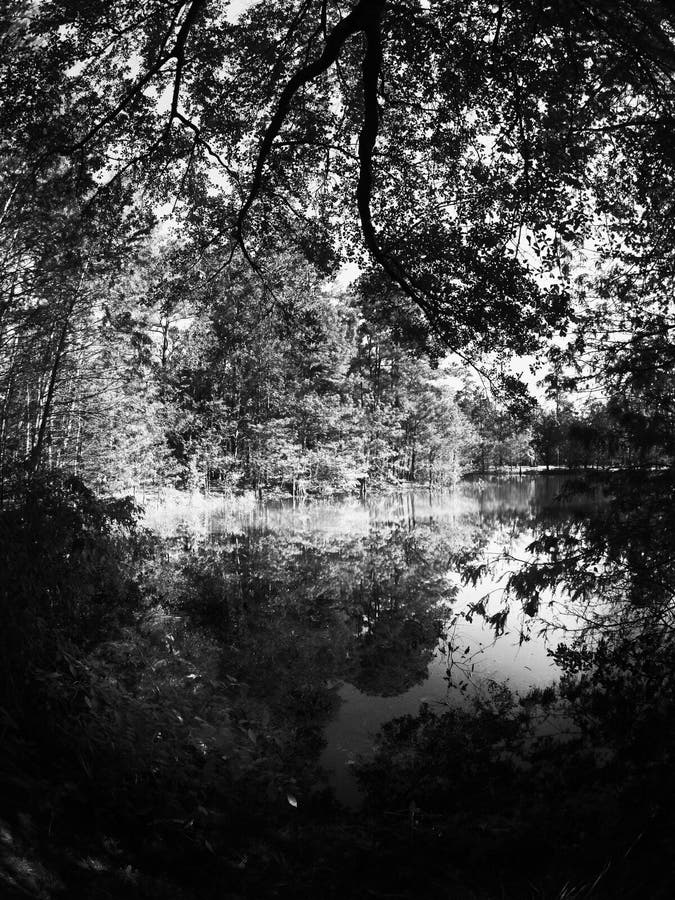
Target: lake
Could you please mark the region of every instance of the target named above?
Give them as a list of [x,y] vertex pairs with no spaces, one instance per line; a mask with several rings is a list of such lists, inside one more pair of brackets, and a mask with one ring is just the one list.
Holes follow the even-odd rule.
[[[527,547],[543,528],[567,521],[600,501],[594,494],[559,497],[566,479],[557,474],[463,483],[446,494],[413,491],[359,500],[257,503],[243,500],[201,503],[174,509],[163,505],[147,511],[146,524],[170,539],[184,566],[183,578],[208,607],[205,620],[218,622],[222,639],[231,649],[227,664],[228,677],[244,686],[251,701],[268,706],[270,717],[298,733],[298,757],[318,763],[340,802],[357,806],[360,792],[351,767],[357,756],[370,754],[378,728],[391,717],[417,712],[423,702],[435,706],[463,703],[495,681],[521,692],[553,682],[560,674],[547,652],[572,633],[577,622],[565,598],[545,591],[537,617],[526,617],[513,603],[497,633],[475,609],[482,604],[487,615],[501,609],[506,578],[529,558]],[[469,565],[482,565],[471,583],[461,576]],[[298,780],[306,769],[298,763]]]

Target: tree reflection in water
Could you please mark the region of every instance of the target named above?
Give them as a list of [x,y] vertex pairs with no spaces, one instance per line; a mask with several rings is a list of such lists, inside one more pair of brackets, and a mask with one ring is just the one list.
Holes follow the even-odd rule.
[[[451,497],[408,495],[384,498],[365,506],[359,504],[255,507],[236,520],[228,519],[225,532],[216,517],[188,539],[189,551],[178,556],[175,589],[190,627],[205,629],[223,646],[222,673],[245,687],[248,698],[263,706],[271,721],[289,732],[289,747],[309,765],[317,762],[327,722],[334,716],[338,699],[336,689],[343,681],[370,697],[396,698],[427,681],[432,661],[438,670],[440,648],[448,654],[442,664],[461,689],[473,678],[474,653],[453,644],[452,622],[481,611],[504,631],[507,607],[466,608],[459,581],[501,574],[515,563],[515,549],[535,538],[546,546],[547,535],[577,531],[586,517],[599,515],[597,496],[569,494],[559,503],[560,479],[529,479],[468,485]],[[506,603],[520,590],[528,613],[538,612],[522,590],[536,576],[528,559],[509,575]],[[555,587],[550,566],[548,584],[537,582],[540,600]],[[373,705],[373,729],[382,722]],[[174,546],[186,543],[186,534]]]
[[486,562],[479,551],[455,560],[467,582],[476,582],[492,570],[509,568],[499,606],[483,604],[473,610],[496,622],[502,616],[520,608],[526,617],[528,628],[550,625],[572,632],[570,640],[587,649],[617,633],[630,636],[648,630],[672,629],[675,586],[675,510],[673,506],[673,476],[671,472],[621,474],[589,480],[571,479],[562,484],[557,505],[532,514],[521,527],[533,536],[524,555],[516,555],[508,550]]
[[[673,483],[668,473],[630,478],[624,475],[573,485],[554,477],[467,485],[446,499],[411,495],[359,504],[255,507],[223,524],[214,519],[186,554],[177,550],[173,588],[185,614],[185,627],[210,632],[222,648],[221,673],[242,691],[244,713],[270,725],[280,769],[302,801],[322,787],[320,761],[343,767],[333,785],[351,791],[344,751],[355,732],[382,729],[375,751],[354,767],[361,783],[364,821],[396,843],[394,823],[401,822],[401,849],[415,832],[415,852],[429,862],[453,845],[458,867],[481,865],[472,855],[489,838],[493,862],[505,880],[516,847],[528,846],[533,879],[557,892],[569,871],[569,851],[574,848],[576,877],[594,885],[601,872],[606,896],[620,896],[632,873],[654,863],[675,823],[664,798],[673,793],[675,658],[672,624],[675,581]],[[542,629],[559,644],[552,652],[559,684],[545,688],[553,672],[532,673],[536,689],[517,697],[505,682],[504,644],[534,646]],[[482,620],[500,637],[490,653],[496,667],[479,677],[478,650],[465,637]],[[419,710],[433,675],[448,667],[454,689],[444,696],[447,705]],[[541,730],[541,720],[566,723],[566,736]],[[351,749],[371,751],[371,737]]]
[[323,536],[308,532],[299,535],[269,532],[233,537],[215,546],[203,543],[182,561],[180,583],[184,610],[193,623],[217,632],[219,639],[233,647],[235,669],[232,674],[245,680],[256,694],[268,700],[283,697],[301,685],[318,686],[346,678],[370,694],[394,695],[423,680],[458,587],[448,579],[448,560],[457,548],[457,534],[448,535],[437,525],[421,525],[413,530],[397,522],[376,522],[365,537]]

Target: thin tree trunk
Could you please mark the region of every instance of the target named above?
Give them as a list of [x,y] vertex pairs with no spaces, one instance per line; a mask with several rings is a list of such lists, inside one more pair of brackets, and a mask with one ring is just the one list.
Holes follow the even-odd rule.
[[44,444],[47,426],[51,416],[53,400],[62,363],[66,348],[72,317],[84,279],[86,270],[86,265],[80,276],[79,282],[67,307],[64,319],[60,330],[49,377],[48,385],[41,416],[36,440],[31,450],[29,457],[28,467],[31,474],[35,472],[39,466]]

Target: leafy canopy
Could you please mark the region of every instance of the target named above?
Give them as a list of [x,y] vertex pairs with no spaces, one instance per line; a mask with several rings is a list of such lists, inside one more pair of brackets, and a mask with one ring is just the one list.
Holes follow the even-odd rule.
[[239,252],[265,278],[263,254],[289,238],[328,270],[349,256],[380,270],[398,290],[414,300],[445,344],[459,351],[534,350],[538,339],[563,326],[569,311],[568,251],[577,243],[590,240],[601,256],[671,254],[659,216],[670,202],[673,173],[672,134],[673,12],[657,0],[502,1],[491,3],[450,0],[357,0],[346,7],[330,0],[279,0],[256,4],[234,22],[223,0],[151,0],[140,7],[128,1],[46,0],[38,4],[12,0],[3,13],[0,61],[2,164],[9,176],[5,192],[38,191],[36,172],[71,171],[77,219],[112,203],[136,212],[170,202],[202,251],[215,250],[225,266]]

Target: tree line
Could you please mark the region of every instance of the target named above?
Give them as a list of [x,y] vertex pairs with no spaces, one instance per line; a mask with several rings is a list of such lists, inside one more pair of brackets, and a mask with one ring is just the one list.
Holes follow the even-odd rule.
[[30,472],[64,470],[108,490],[144,490],[166,486],[227,493],[243,489],[291,494],[342,492],[407,482],[437,487],[454,483],[461,474],[518,466],[608,467],[668,463],[673,451],[673,418],[651,409],[667,402],[661,383],[625,388],[611,372],[603,378],[605,395],[580,405],[563,381],[549,376],[548,399],[514,406],[481,383],[461,361],[449,362],[443,347],[418,318],[410,301],[364,275],[351,289],[341,289],[304,258],[287,251],[265,261],[274,283],[263,283],[243,264],[220,273],[215,263],[194,265],[194,246],[174,235],[161,241],[155,228],[134,255],[121,261],[72,250],[70,256],[46,240],[17,255],[6,247],[12,287],[1,324],[6,347],[0,377],[1,414],[0,453],[3,486]]

